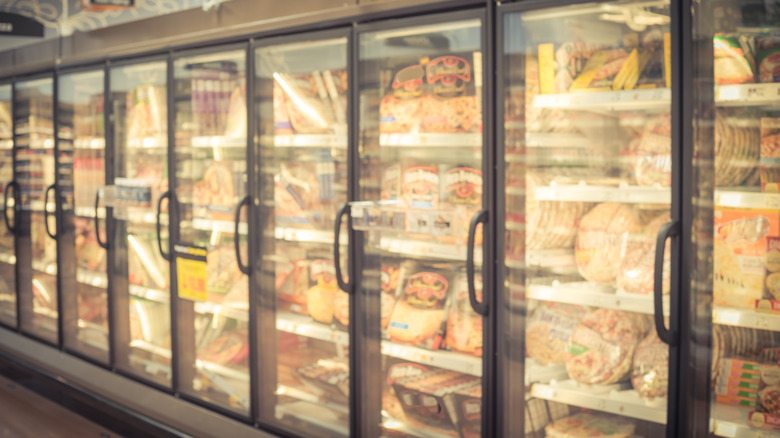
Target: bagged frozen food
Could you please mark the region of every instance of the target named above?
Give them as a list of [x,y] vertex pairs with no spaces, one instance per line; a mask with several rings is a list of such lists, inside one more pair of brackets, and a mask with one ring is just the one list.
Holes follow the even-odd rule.
[[633,436],[636,426],[632,421],[620,416],[600,413],[582,412],[560,419],[545,427],[546,438],[580,438],[589,437],[612,438],[627,438]]
[[631,374],[631,379],[632,385],[641,397],[650,399],[667,398],[669,373],[668,367],[669,357],[669,346],[658,338],[656,330],[652,329],[648,335],[640,342],[636,349],[633,360]]
[[316,226],[328,226],[335,212],[335,205],[334,182],[336,175],[336,169],[334,161],[323,161],[319,162],[284,162],[280,164],[280,171],[274,177],[275,220],[279,223],[305,228]]
[[754,82],[755,60],[750,43],[748,35],[719,34],[714,36],[713,40],[714,54],[714,64],[715,80],[718,85],[750,83]]
[[672,146],[671,129],[671,114],[667,112],[653,118],[648,122],[640,135],[636,153],[637,157],[634,172],[637,183],[641,186],[648,186],[659,185],[663,187],[671,186],[671,164],[672,160],[671,153]]
[[[483,332],[483,321],[482,316],[474,311],[470,302],[466,275],[460,275],[456,281],[454,294],[447,324],[445,342],[448,349],[477,356],[482,356]],[[483,293],[481,276],[476,276],[475,281],[475,291],[478,301],[482,301]]]
[[450,271],[431,268],[412,262],[402,264],[402,276],[404,283],[404,288],[397,300],[393,310],[387,330],[389,340],[411,344],[435,350],[440,348],[446,325],[450,301],[450,290],[452,286],[452,275]]
[[630,313],[611,309],[598,309],[586,315],[580,324],[573,330],[569,345],[569,350],[566,362],[566,368],[569,376],[577,382],[589,385],[603,385],[612,384],[623,380],[631,368],[633,355],[642,334],[634,319]]
[[[649,222],[642,232],[629,237],[624,257],[621,261],[617,276],[617,287],[625,292],[648,295],[654,292],[655,258],[657,235],[660,229],[670,218],[669,213],[664,213]],[[671,281],[670,266],[671,254],[669,241],[664,255],[663,280],[662,290],[664,294],[669,294]]]
[[526,229],[526,247],[531,250],[565,248],[573,248],[580,221],[588,209],[589,205],[581,202],[536,201],[536,189],[549,183],[549,179],[537,174],[526,173],[525,179],[526,195],[525,223]]
[[642,225],[638,212],[632,207],[626,204],[610,203],[602,203],[590,210],[581,220],[576,240],[575,257],[580,274],[589,281],[600,284],[610,285],[615,283],[622,255],[622,250],[629,235],[638,232]]
[[577,305],[549,302],[541,302],[529,317],[526,329],[526,355],[541,365],[562,364],[566,363],[568,352],[568,344],[573,331],[581,322],[587,312],[586,308]]
[[720,187],[737,186],[744,183],[750,185],[757,182],[761,148],[759,123],[749,114],[741,114],[725,108],[721,108],[716,111],[715,124],[715,184]]

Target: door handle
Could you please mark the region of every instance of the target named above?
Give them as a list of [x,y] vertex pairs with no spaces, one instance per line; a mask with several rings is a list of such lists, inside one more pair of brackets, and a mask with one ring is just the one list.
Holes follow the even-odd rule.
[[335,222],[334,237],[334,241],[333,245],[335,274],[339,288],[344,291],[351,294],[351,285],[345,282],[341,271],[340,254],[340,234],[342,221],[342,217],[346,214],[350,214],[351,209],[350,204],[346,203],[341,206],[336,215]]
[[482,210],[474,215],[471,220],[468,233],[467,252],[466,266],[469,297],[470,304],[475,312],[483,316],[488,316],[488,305],[485,299],[486,294],[483,293],[483,298],[481,302],[477,300],[475,284],[475,275],[474,254],[476,231],[478,224],[482,223],[486,224],[488,217],[488,210]]
[[[100,236],[100,231],[98,214],[98,210],[100,195],[100,190],[97,190],[95,198],[95,205],[94,226],[96,235],[96,239],[99,246],[107,251],[109,248],[109,243],[101,241]],[[108,225],[108,218],[106,214],[106,222]]]
[[251,274],[251,270],[249,266],[243,264],[241,258],[239,240],[239,230],[240,214],[243,207],[247,207],[248,208],[251,204],[251,199],[248,195],[241,200],[236,209],[234,226],[235,224],[234,237],[235,254],[239,270],[244,274],[249,275]]
[[[7,229],[10,231],[12,235],[16,235],[15,223],[12,227],[8,216],[8,199],[9,189],[13,187],[14,201],[15,199],[14,208],[15,213],[18,208],[17,196],[18,190],[18,184],[14,181],[10,181],[6,186],[4,192],[4,198],[3,203],[4,209],[3,211],[4,219]],[[16,214],[14,217],[16,221]]]
[[[164,260],[171,262],[170,252],[167,253],[163,250],[161,236],[161,224],[160,222],[161,208],[163,200],[167,198],[169,201],[169,213],[171,209],[170,207],[171,201],[171,191],[166,191],[158,200],[156,216],[156,223],[157,241],[159,250]],[[170,212],[169,217],[170,219]],[[170,238],[169,241],[170,244]]]
[[[50,191],[54,190],[55,196],[55,208],[56,210],[57,198],[56,185],[52,184],[46,189],[44,201],[43,205],[44,215],[45,228],[47,233],[51,238],[56,240],[57,236],[56,234],[51,232],[49,225],[49,212],[47,207],[49,196]],[[56,213],[55,215],[55,232],[56,230]]]
[[[670,346],[676,346],[677,342],[677,333],[671,328],[667,329],[665,325],[663,310],[663,274],[665,251],[665,245],[667,239],[679,236],[680,230],[680,222],[675,220],[670,220],[663,225],[658,232],[655,253],[654,278],[654,319],[657,335],[664,342]],[[672,312],[671,305],[672,300],[670,300],[670,313]]]

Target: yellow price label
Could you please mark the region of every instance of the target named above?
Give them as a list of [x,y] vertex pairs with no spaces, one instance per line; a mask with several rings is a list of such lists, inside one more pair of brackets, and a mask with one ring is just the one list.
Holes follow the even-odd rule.
[[207,301],[207,265],[204,248],[201,253],[201,248],[188,248],[184,251],[179,251],[180,248],[176,248],[176,263],[177,275],[178,297],[195,301]]

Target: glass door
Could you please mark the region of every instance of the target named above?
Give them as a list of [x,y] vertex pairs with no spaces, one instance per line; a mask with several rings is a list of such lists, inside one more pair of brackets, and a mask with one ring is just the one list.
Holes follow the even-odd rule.
[[[179,210],[178,237],[172,249],[176,261],[178,296],[177,317],[180,374],[180,390],[192,396],[245,416],[249,415],[248,277],[245,273],[247,232],[246,217],[247,173],[246,46],[222,48],[218,52],[181,57],[174,61],[175,147],[175,196]],[[188,284],[193,274],[182,255],[200,250],[205,257],[205,283],[198,288]]]
[[777,402],[780,386],[780,292],[777,281],[780,275],[780,152],[776,151],[780,132],[780,21],[777,2],[720,1],[696,4],[693,10],[693,103],[694,107],[693,126],[692,221],[690,225],[693,238],[691,287],[692,329],[697,336],[695,347],[697,389],[693,403],[702,408],[695,414],[704,420],[709,413],[710,423],[702,421],[694,426],[699,436],[741,437],[780,436],[780,407]]
[[[335,217],[338,207],[347,201],[347,128],[347,40],[342,32],[334,36],[301,36],[294,42],[269,43],[255,50],[254,106],[257,118],[258,170],[260,255],[255,272],[260,292],[259,329],[260,343],[260,378],[261,418],[299,435],[315,437],[349,436],[349,326],[350,322],[349,297],[336,283],[333,246]],[[342,245],[342,261],[346,261],[346,246]]]
[[367,423],[364,435],[428,437],[451,436],[472,437],[481,435],[483,351],[483,318],[479,311],[482,298],[482,276],[467,276],[468,241],[477,246],[474,260],[481,265],[482,227],[471,229],[488,197],[483,188],[483,62],[482,19],[470,18],[458,21],[407,27],[385,27],[360,33],[359,48],[360,119],[359,142],[359,201],[351,205],[352,228],[362,231],[361,282],[358,293],[366,297],[365,316],[370,345],[377,345],[376,359],[365,366],[374,379],[364,390]]
[[0,87],[0,187],[4,192],[2,209],[4,216],[4,224],[0,224],[0,323],[13,327],[17,327],[16,263],[16,253],[13,227],[15,222],[16,201],[18,194],[18,186],[14,186],[13,147],[12,85],[3,83]]
[[[657,237],[668,229],[677,175],[673,178],[670,8],[668,2],[627,2],[595,3],[502,14],[501,66],[503,110],[502,151],[503,180],[499,180],[499,221],[503,222],[499,257],[504,257],[498,278],[502,289],[499,324],[500,398],[505,419],[499,426],[505,436],[666,436],[670,367],[669,298],[674,278],[670,270],[671,243],[656,247]],[[660,255],[664,264],[655,265]]]
[[104,363],[109,362],[108,323],[108,296],[107,259],[105,235],[98,236],[98,211],[96,207],[98,191],[105,183],[104,74],[103,69],[83,72],[58,75],[58,178],[62,203],[61,252],[60,265],[63,299],[63,334],[66,348]]
[[17,171],[20,193],[20,207],[16,224],[21,250],[29,254],[20,268],[26,271],[32,270],[31,283],[20,280],[19,299],[21,303],[20,324],[24,332],[53,344],[58,343],[57,233],[56,206],[57,189],[55,185],[55,151],[53,115],[53,78],[47,77],[15,82],[14,111],[14,138]]
[[114,339],[116,362],[119,369],[166,387],[171,387],[170,288],[169,264],[161,251],[168,253],[168,193],[167,82],[167,65],[165,61],[148,61],[130,65],[113,67],[110,72],[110,106],[112,138],[115,153],[114,170],[115,202],[112,221],[113,273],[112,283],[114,332],[110,334]]

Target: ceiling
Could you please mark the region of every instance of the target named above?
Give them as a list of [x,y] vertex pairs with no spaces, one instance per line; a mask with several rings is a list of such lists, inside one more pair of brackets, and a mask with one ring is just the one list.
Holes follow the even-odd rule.
[[[94,12],[86,10],[82,7],[82,0],[0,0],[0,12],[7,12],[21,14],[35,19],[44,25],[44,38],[55,38],[59,36],[67,36],[75,32],[83,32],[106,27],[152,16],[165,14],[188,9],[201,7],[205,9],[219,4],[220,0],[135,0],[135,6],[130,9],[101,12]],[[0,36],[0,52],[38,42],[40,38],[4,36]]]

